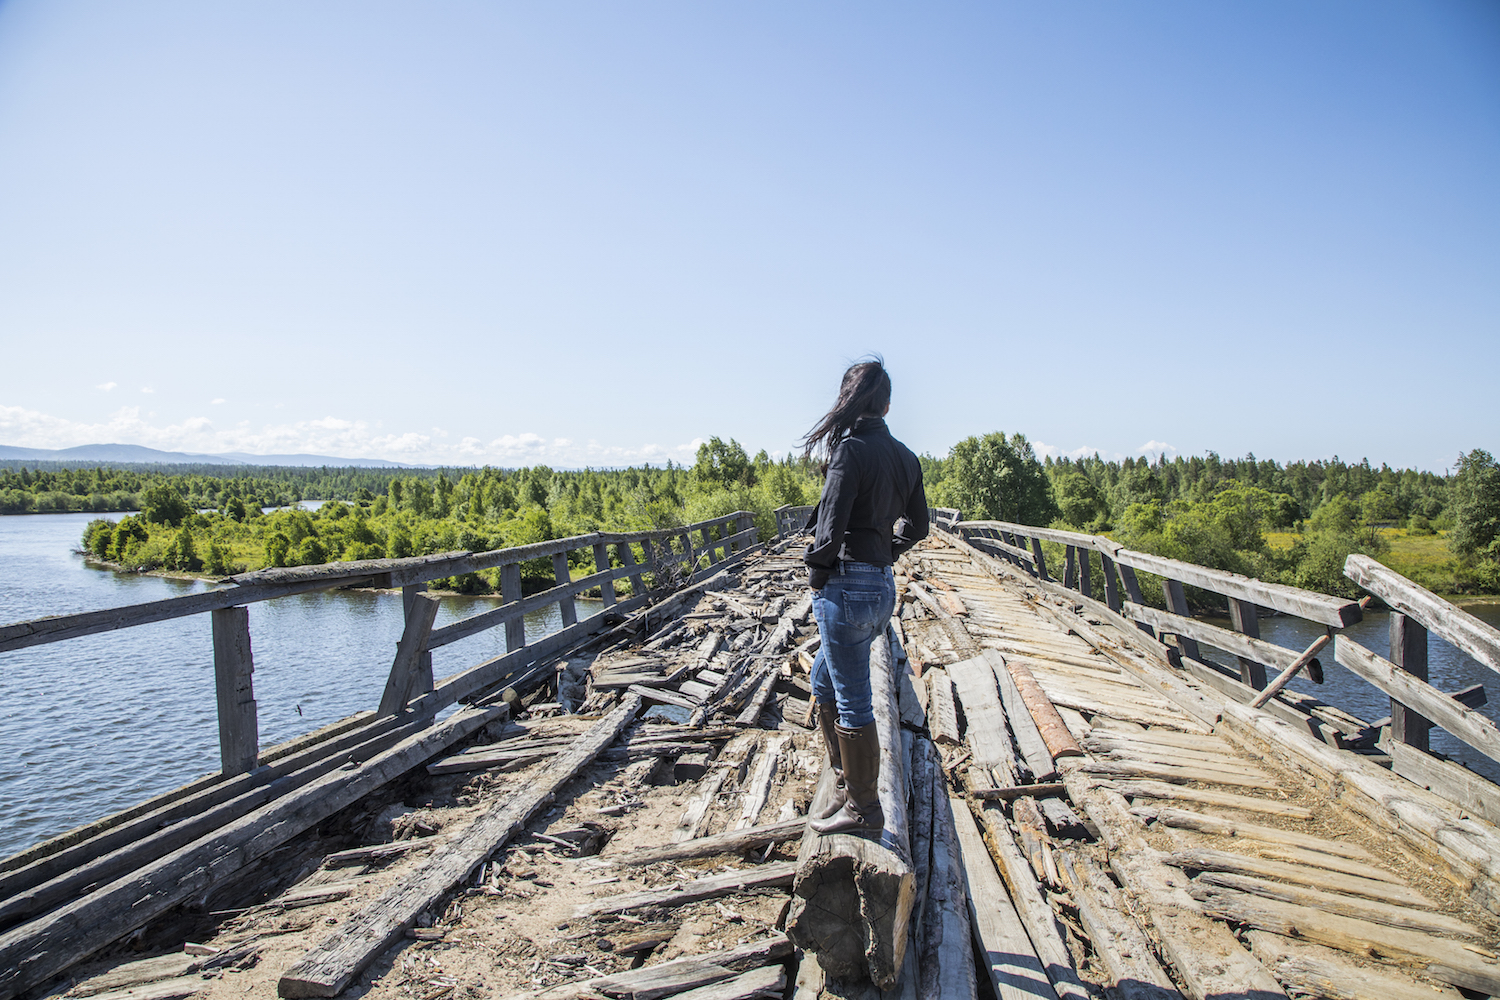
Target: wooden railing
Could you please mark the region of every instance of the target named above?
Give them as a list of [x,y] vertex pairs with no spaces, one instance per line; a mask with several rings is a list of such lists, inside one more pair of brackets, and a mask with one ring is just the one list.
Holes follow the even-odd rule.
[[[405,626],[375,719],[430,718],[444,708],[514,676],[541,658],[575,643],[603,625],[605,616],[622,614],[698,580],[743,557],[758,540],[751,513],[742,511],[679,528],[623,533],[595,533],[483,552],[451,552],[412,558],[356,561],[258,571],[230,578],[231,586],[192,595],[110,609],[37,619],[0,627],[0,652],[204,613],[211,615],[222,773],[226,776],[254,771],[258,764],[258,729],[247,605],[297,593],[356,587],[401,588]],[[425,594],[427,582],[498,567],[502,603],[494,609],[433,629],[439,599]],[[507,653],[434,682],[431,650],[501,625],[505,629]],[[559,607],[562,628],[528,645],[523,616],[551,605]],[[522,595],[522,563],[550,558],[556,585],[539,593]],[[604,608],[582,621],[578,618],[576,597],[598,587]],[[569,553],[587,552],[596,571],[572,579]],[[628,597],[616,594],[615,580],[630,580]]]
[[[1361,620],[1364,604],[1132,550],[1101,536],[994,521],[960,521],[947,530],[962,545],[1020,568],[1041,588],[1064,597],[1117,627],[1138,629],[1159,644],[1168,662],[1232,699],[1263,708],[1332,745],[1388,752],[1395,771],[1440,793],[1493,822],[1500,823],[1500,800],[1495,783],[1428,753],[1428,732],[1433,723],[1493,760],[1500,761],[1500,727],[1473,708],[1486,702],[1480,684],[1450,695],[1426,683],[1427,633],[1433,631],[1479,662],[1500,672],[1500,632],[1367,557],[1350,555],[1344,575],[1390,606],[1391,659],[1380,657],[1338,632]],[[1315,654],[1332,642],[1337,662],[1391,696],[1391,718],[1369,725],[1316,698],[1285,689],[1298,672],[1321,670]],[[1262,608],[1323,625],[1326,633],[1302,651],[1261,640],[1259,619]],[[1231,630],[1191,617],[1186,587],[1216,595],[1227,604]],[[1236,657],[1238,677],[1201,654],[1200,642]],[[1158,582],[1166,610],[1145,603],[1141,574]],[[1061,548],[1062,579],[1055,578],[1044,544]],[[1103,591],[1101,602],[1094,594],[1096,557]]]

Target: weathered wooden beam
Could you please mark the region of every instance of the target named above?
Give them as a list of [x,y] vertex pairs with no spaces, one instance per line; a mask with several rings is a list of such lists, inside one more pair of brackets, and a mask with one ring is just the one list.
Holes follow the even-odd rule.
[[943,668],[930,668],[924,672],[923,679],[927,686],[929,694],[927,716],[933,740],[946,745],[957,745],[962,742],[951,680]]
[[258,743],[258,720],[253,688],[253,658],[249,629],[248,608],[241,606],[211,611],[217,710],[221,757],[221,773],[227,776],[253,771],[257,765]]
[[792,954],[793,948],[786,935],[774,931],[769,937],[720,951],[688,955],[654,965],[537,990],[510,995],[502,1000],[580,1000],[602,996],[639,998],[643,1000],[654,1000],[732,978],[739,972],[778,962]]
[[[500,580],[503,603],[508,604],[522,602],[523,596],[519,563],[507,563],[501,567]],[[523,618],[518,615],[505,618],[506,651],[514,651],[526,645],[525,623]]]
[[1367,556],[1352,553],[1345,562],[1344,575],[1382,600],[1393,609],[1408,616],[1493,670],[1500,671],[1500,631],[1488,625]]
[[1120,892],[1105,873],[1080,849],[1056,851],[1058,866],[1099,963],[1110,977],[1105,987],[1123,1000],[1181,1000],[1181,994],[1156,959],[1149,939],[1130,913]]
[[[1428,682],[1428,630],[1414,619],[1400,612],[1392,612],[1389,617],[1388,629],[1389,641],[1389,660],[1417,681]],[[1419,750],[1428,750],[1431,721],[1393,698],[1390,703],[1391,730],[1390,738],[1393,742],[1402,743]]]
[[258,775],[241,775],[232,784],[241,794],[221,800],[195,795],[188,808],[165,812],[173,821],[164,820],[162,812],[148,814],[94,843],[80,845],[1,876],[0,928],[35,918],[86,893],[87,887],[103,885],[139,870],[346,765],[366,761],[420,729],[419,722],[399,727],[374,727],[361,733],[362,742],[346,744],[306,760],[301,754],[292,762],[304,765],[293,770],[285,766],[275,768],[276,776],[257,781]]
[[[918,855],[920,925],[917,929],[917,996],[926,1000],[973,1000],[977,991],[965,866],[939,757],[932,743],[918,735],[913,750],[913,806],[920,816],[913,824],[913,849]],[[924,854],[929,861],[924,872],[921,864]]]
[[[1046,693],[1025,664],[1018,659],[1002,660],[1001,666],[1013,684],[1022,703],[1022,709],[1011,715],[1029,719],[1044,744],[1047,753],[1052,759],[1083,755],[1083,751]],[[1049,780],[1038,776],[1038,780]]]
[[255,860],[488,723],[505,716],[506,707],[464,709],[443,723],[404,740],[353,771],[337,770],[140,869],[130,878],[113,881],[38,919],[0,935],[0,997],[10,997],[35,987]]
[[1284,688],[1289,681],[1307,665],[1322,648],[1332,641],[1332,634],[1326,634],[1319,637],[1276,677],[1249,703],[1252,708],[1260,708]]
[[1489,718],[1406,672],[1390,661],[1372,652],[1342,634],[1336,641],[1335,656],[1337,662],[1385,692],[1393,701],[1412,708],[1442,727],[1449,733],[1493,759],[1500,760],[1500,729]]
[[1318,909],[1270,899],[1217,886],[1195,883],[1190,891],[1205,913],[1218,918],[1357,954],[1368,954],[1373,951],[1426,965],[1430,977],[1489,995],[1500,994],[1500,962],[1475,953],[1458,941],[1329,913]]
[[949,665],[947,671],[955,687],[967,721],[966,733],[975,766],[996,772],[996,783],[1002,786],[1019,785],[1016,763],[995,676],[989,660],[983,654]]
[[1392,759],[1392,770],[1397,774],[1457,805],[1467,812],[1500,827],[1500,786],[1456,763],[1438,758],[1426,752],[1398,743],[1389,743],[1383,747]]
[[1116,561],[1142,571],[1218,593],[1226,597],[1273,609],[1337,628],[1343,628],[1362,620],[1362,613],[1358,603],[1284,585],[1267,583],[1225,571],[1211,569],[1176,560],[1121,548],[1115,554]]
[[[426,642],[437,612],[439,600],[414,592],[409,603],[403,632],[377,713],[381,717],[396,715],[404,711],[418,684],[426,651]],[[430,672],[430,658],[427,662]]]
[[483,814],[462,833],[424,863],[420,869],[361,910],[281,976],[277,990],[282,997],[336,997],[375,958],[414,924],[417,917],[467,879],[472,870],[516,833],[567,782],[609,745],[642,709],[639,696],[628,696],[616,709],[578,737],[573,748],[558,756],[547,768],[498,808]]
[[1324,912],[1420,932],[1454,936],[1478,942],[1484,942],[1491,934],[1487,931],[1426,907],[1405,906],[1291,882],[1273,881],[1258,877],[1219,871],[1206,871],[1196,877],[1198,884],[1219,886],[1268,898],[1315,908]]

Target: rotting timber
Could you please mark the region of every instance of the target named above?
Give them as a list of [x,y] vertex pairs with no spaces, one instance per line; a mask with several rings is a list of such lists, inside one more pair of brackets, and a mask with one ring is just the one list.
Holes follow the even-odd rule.
[[[1500,849],[1495,786],[1424,749],[1431,722],[1490,753],[1495,726],[1423,678],[1426,628],[1500,670],[1500,635],[1375,564],[1352,557],[1347,574],[1395,610],[1391,661],[1339,634],[1362,613],[1356,604],[1123,550],[1107,539],[934,513],[937,531],[898,565],[898,613],[872,654],[887,827],[877,839],[805,833],[805,816],[832,784],[811,720],[809,672],[818,642],[799,558],[798,509],[782,510],[780,541],[761,546],[743,515],[642,536],[583,536],[537,547],[262,574],[197,602],[213,616],[224,772],[0,861],[0,994],[130,998],[298,996],[589,998],[914,997],[1451,997],[1500,994]],[[277,748],[256,752],[251,660],[241,601],[354,582],[407,587],[407,625],[380,707]],[[1315,655],[1261,641],[1255,619],[1263,607],[1327,625],[1336,660],[1392,693],[1392,719],[1374,725],[1278,685]],[[498,565],[507,602],[477,618],[438,630],[420,581]],[[506,628],[510,653],[434,683],[428,650],[488,627]],[[174,613],[157,607],[33,622],[0,630],[2,649]],[[527,645],[518,615],[546,601],[567,602],[558,634]],[[1184,584],[1228,600],[1235,632],[1190,616]],[[555,589],[523,598],[519,561],[552,556]],[[607,589],[605,612],[580,622],[570,601],[590,585]],[[568,552],[593,552],[594,572],[572,579]],[[1164,610],[1142,594],[1159,586]]]

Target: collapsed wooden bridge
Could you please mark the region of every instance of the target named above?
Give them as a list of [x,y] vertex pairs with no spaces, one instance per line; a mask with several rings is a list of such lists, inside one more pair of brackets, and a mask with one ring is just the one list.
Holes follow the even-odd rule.
[[[1500,634],[1374,563],[1351,556],[1348,574],[1394,610],[1390,660],[1338,634],[1362,615],[1358,604],[1123,550],[1105,538],[934,514],[938,530],[898,565],[899,612],[872,652],[886,828],[879,837],[816,836],[804,818],[833,788],[812,723],[808,670],[818,644],[796,536],[806,509],[783,509],[778,541],[763,546],[743,513],[672,531],[583,536],[524,548],[256,573],[221,591],[0,628],[0,651],[186,614],[212,614],[223,771],[0,861],[0,997],[374,996],[723,999],[760,997],[1418,998],[1500,995],[1500,788],[1426,750],[1431,723],[1496,758],[1496,727],[1467,704],[1424,683],[1428,628],[1500,671]],[[404,587],[407,624],[380,707],[263,752],[257,745],[246,603],[339,586]],[[1392,694],[1392,718],[1373,725],[1284,686],[1331,642],[1337,661]],[[424,581],[499,566],[504,604],[439,630]],[[432,678],[430,650],[492,627],[506,628],[508,653],[447,679]],[[1328,629],[1309,650],[1288,650],[1258,638],[1258,609],[1301,616]],[[1185,586],[1228,602],[1234,631],[1191,617]],[[528,645],[520,616],[549,602],[561,605],[562,630]],[[557,586],[523,597],[521,563],[551,558]],[[605,610],[580,621],[573,599],[599,587]]]

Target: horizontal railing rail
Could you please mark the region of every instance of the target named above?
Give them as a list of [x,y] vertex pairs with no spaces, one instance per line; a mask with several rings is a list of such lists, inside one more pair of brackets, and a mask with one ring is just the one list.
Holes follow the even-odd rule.
[[[606,616],[622,614],[699,580],[746,555],[759,540],[750,512],[739,511],[681,527],[632,532],[599,532],[481,552],[459,551],[424,556],[266,569],[231,577],[229,586],[197,594],[108,609],[41,618],[0,627],[0,653],[204,613],[211,614],[222,775],[253,772],[259,764],[257,719],[247,605],[296,594],[354,587],[401,588],[405,626],[378,710],[370,718],[389,719],[407,713],[428,717],[507,678],[535,660],[573,644],[604,625]],[[429,582],[498,568],[501,605],[434,630],[438,599],[423,592]],[[436,682],[432,674],[432,650],[502,625],[505,629],[506,653]],[[554,605],[558,606],[562,628],[534,642],[527,642],[524,615]],[[550,557],[555,586],[526,596],[523,592],[522,564]],[[597,587],[604,607],[580,622],[575,599]],[[569,556],[586,550],[596,570],[574,580]],[[630,594],[622,599],[614,581],[629,579]]]
[[[940,525],[977,553],[1013,564],[1044,589],[1067,598],[1119,627],[1138,629],[1157,642],[1168,663],[1234,699],[1268,710],[1334,745],[1387,753],[1396,772],[1435,790],[1493,822],[1500,823],[1496,786],[1482,777],[1429,752],[1429,731],[1434,724],[1493,760],[1500,761],[1500,727],[1474,708],[1487,700],[1480,685],[1450,695],[1427,683],[1427,637],[1432,631],[1489,668],[1500,672],[1500,632],[1366,556],[1350,555],[1344,575],[1390,607],[1390,658],[1378,656],[1340,632],[1362,619],[1364,604],[1125,548],[1108,537],[987,519]],[[1285,689],[1299,671],[1322,669],[1314,654],[1332,642],[1335,661],[1389,695],[1391,718],[1370,725],[1310,696]],[[1326,633],[1305,650],[1291,649],[1260,639],[1258,620],[1263,608],[1323,625]],[[1185,587],[1218,595],[1226,602],[1232,629],[1192,617]],[[1166,611],[1145,602],[1139,574],[1150,574],[1160,581]],[[1240,667],[1238,677],[1201,654],[1200,642],[1233,656]],[[1043,542],[1063,547],[1062,580],[1052,577]],[[1103,601],[1094,598],[1094,557],[1102,570]],[[1278,672],[1268,682],[1267,666]]]
[[[776,512],[778,539],[783,539],[805,531],[811,514],[816,505],[805,505],[795,506],[789,505],[778,508]],[[929,520],[933,524],[951,531],[954,525],[961,520],[961,512],[956,509],[936,507],[929,507]]]

